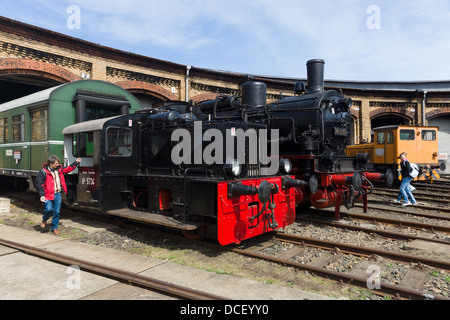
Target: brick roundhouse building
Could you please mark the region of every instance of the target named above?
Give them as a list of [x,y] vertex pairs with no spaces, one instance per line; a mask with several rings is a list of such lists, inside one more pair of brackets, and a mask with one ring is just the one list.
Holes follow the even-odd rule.
[[[193,101],[197,102],[213,99],[218,95],[240,95],[240,84],[248,78],[248,74],[227,72],[198,68],[152,58],[96,44],[10,19],[5,17],[0,17],[0,104],[60,84],[83,79],[104,80],[115,84],[134,94],[145,106],[150,107],[155,103],[171,100]],[[371,140],[372,128],[387,125],[436,125],[440,127],[440,153],[450,153],[450,81],[396,82],[372,82],[336,80],[325,80],[326,89],[335,89],[352,98],[353,102],[352,112],[354,123],[353,144]],[[268,101],[274,101],[284,97],[293,95],[294,84],[300,80],[306,81],[306,69],[299,71],[300,77],[296,79],[271,76],[251,75],[255,79],[267,83]]]

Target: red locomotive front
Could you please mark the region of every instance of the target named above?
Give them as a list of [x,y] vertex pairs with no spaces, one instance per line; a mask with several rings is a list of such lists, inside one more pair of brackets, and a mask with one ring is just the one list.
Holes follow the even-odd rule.
[[283,179],[292,179],[288,178],[277,177],[268,179],[255,179],[227,182],[218,183],[217,213],[218,235],[218,240],[223,246],[232,243],[239,243],[244,240],[281,228],[284,228],[294,222],[295,218],[295,188],[283,188]]

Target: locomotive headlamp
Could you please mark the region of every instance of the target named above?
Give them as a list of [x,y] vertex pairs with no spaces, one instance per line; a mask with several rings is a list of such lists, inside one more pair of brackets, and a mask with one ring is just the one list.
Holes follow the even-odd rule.
[[285,174],[289,174],[292,169],[292,164],[290,160],[288,159],[280,159],[279,165],[280,171],[281,173]]
[[231,174],[235,176],[239,176],[242,170],[242,167],[238,160],[235,159],[231,161],[226,161],[228,162],[224,165],[224,169],[227,174]]
[[349,110],[353,105],[353,102],[351,98],[342,98],[338,100],[338,105],[344,107],[344,106],[348,107]]

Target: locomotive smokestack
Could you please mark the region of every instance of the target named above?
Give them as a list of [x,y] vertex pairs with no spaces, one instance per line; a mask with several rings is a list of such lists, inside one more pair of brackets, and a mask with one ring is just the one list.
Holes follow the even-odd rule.
[[319,92],[324,90],[324,69],[325,61],[321,59],[315,59],[313,60],[309,60],[307,63],[308,88],[308,93],[312,93]]

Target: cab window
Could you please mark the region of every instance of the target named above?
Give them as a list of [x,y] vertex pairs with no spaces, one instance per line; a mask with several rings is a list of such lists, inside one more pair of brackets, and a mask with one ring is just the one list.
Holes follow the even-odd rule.
[[81,133],[74,134],[73,143],[73,147],[72,149],[74,158],[75,157],[93,157],[94,153],[94,136],[93,132],[91,132],[83,133],[85,132]]
[[422,140],[425,141],[435,141],[436,139],[436,131],[432,130],[422,130]]
[[377,143],[380,144],[384,144],[385,142],[385,132],[378,132],[377,135]]
[[106,153],[110,156],[124,157],[128,157],[132,155],[132,130],[128,128],[117,128],[111,127],[107,129],[106,136]]
[[386,140],[387,144],[392,144],[394,141],[394,136],[393,131],[388,131],[386,136]]
[[414,130],[402,129],[404,130],[400,130],[400,140],[415,140],[415,130]]

